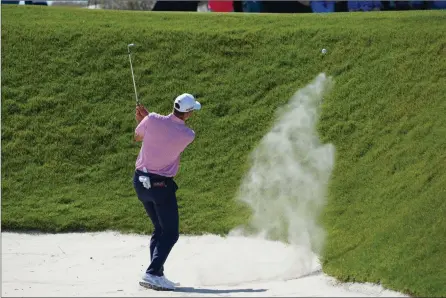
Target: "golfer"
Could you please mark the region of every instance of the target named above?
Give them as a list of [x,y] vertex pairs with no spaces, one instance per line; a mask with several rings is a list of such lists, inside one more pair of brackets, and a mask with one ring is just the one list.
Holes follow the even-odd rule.
[[138,198],[142,203],[153,225],[154,229],[150,242],[150,252],[151,262],[142,279],[152,288],[158,290],[171,290],[175,289],[175,284],[167,279],[164,274],[164,265],[168,256],[179,237],[179,218],[176,191],[178,187],[173,178],[177,173],[179,168],[180,156],[185,149],[195,139],[195,132],[186,125],[185,121],[191,117],[194,111],[201,109],[201,104],[195,100],[193,95],[185,93],[175,99],[172,113],[166,116],[155,113],[150,113],[141,105],[137,105],[135,116],[138,124],[135,130],[135,140],[143,142],[136,163],[136,168],[133,183]]

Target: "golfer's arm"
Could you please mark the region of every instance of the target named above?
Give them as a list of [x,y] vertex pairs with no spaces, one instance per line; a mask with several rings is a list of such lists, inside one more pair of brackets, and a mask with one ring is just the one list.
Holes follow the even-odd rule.
[[143,135],[138,134],[137,131],[140,124],[142,120],[139,120],[138,123],[136,130],[135,128],[135,133],[134,138],[136,142],[141,142],[143,139]]
[[136,117],[137,125],[135,129],[135,133],[134,137],[136,142],[140,142],[143,141],[145,129],[148,120],[148,116],[147,115],[141,118],[139,117]]
[[135,133],[135,141],[137,142],[141,142],[143,140],[143,136],[141,136]]

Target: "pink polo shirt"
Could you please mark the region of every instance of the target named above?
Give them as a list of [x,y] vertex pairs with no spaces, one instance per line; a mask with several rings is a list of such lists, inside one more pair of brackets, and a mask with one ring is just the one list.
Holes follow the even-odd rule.
[[146,167],[147,171],[151,173],[163,176],[172,177],[176,175],[179,168],[180,156],[184,149],[195,139],[195,132],[185,125],[184,121],[176,117],[172,113],[166,116],[151,112],[142,120],[136,128],[135,133],[143,137],[142,145],[136,161],[136,169],[141,170]]

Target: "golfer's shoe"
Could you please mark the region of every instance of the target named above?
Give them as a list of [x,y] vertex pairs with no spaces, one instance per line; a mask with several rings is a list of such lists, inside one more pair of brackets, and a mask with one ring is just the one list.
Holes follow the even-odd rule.
[[145,273],[142,278],[142,280],[139,284],[144,287],[155,290],[160,291],[171,291],[175,289],[175,287],[172,287],[170,284],[166,283],[162,277],[156,276],[151,274]]
[[171,281],[168,279],[167,278],[164,274],[161,278],[162,280],[163,278],[164,283],[168,285],[170,285],[170,287],[175,288],[175,287],[180,285],[180,283],[176,283]]

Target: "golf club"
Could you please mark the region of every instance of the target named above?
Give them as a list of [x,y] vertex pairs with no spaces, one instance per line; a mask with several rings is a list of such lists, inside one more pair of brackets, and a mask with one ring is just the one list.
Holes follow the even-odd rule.
[[132,64],[131,56],[130,47],[132,47],[135,45],[132,43],[130,44],[128,44],[128,51],[130,63],[132,75],[134,88],[135,92],[136,105],[138,105],[140,104],[138,99],[136,87],[134,75]]

